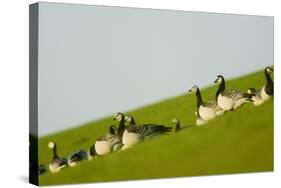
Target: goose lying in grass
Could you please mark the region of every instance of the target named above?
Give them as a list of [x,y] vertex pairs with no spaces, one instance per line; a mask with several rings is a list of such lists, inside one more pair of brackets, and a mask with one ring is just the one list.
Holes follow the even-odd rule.
[[269,74],[273,72],[273,69],[269,67],[266,67],[264,71],[266,82],[266,83],[261,89],[257,90],[253,88],[249,88],[247,92],[248,94],[252,95],[251,99],[252,99],[254,105],[257,106],[261,105],[262,104],[266,101],[273,96],[274,92],[274,87],[273,82]]
[[223,76],[222,75],[218,75],[216,80],[214,82],[219,84],[219,87],[216,94],[216,99],[218,106],[222,108],[225,111],[235,110],[244,104],[251,101],[251,96],[244,92],[239,91],[234,89],[226,90],[225,87],[225,81]]
[[[163,125],[147,124],[142,124],[142,125],[128,126],[124,131],[122,138],[122,142],[124,146],[122,149],[125,149],[130,147],[139,143],[144,139],[147,139],[153,137],[157,135],[163,134],[171,131],[172,128],[171,127],[167,127]],[[131,125],[131,121],[135,121],[133,117],[130,118],[126,118],[128,124],[129,123]]]
[[177,118],[173,118],[172,120],[173,121],[171,122],[175,124],[174,131],[175,132],[179,131],[181,129],[180,122]]
[[197,102],[197,113],[199,116],[197,117],[201,117],[204,120],[208,121],[215,118],[217,116],[223,114],[224,110],[218,106],[216,102],[212,101],[207,102],[203,102],[200,90],[198,86],[194,85],[189,91],[190,92],[188,93],[193,92],[196,94]]
[[95,144],[95,150],[96,154],[101,155],[105,155],[112,152],[113,151],[115,151],[121,148],[122,146],[122,144],[121,137],[117,134],[115,132],[116,127],[112,125],[109,129],[109,133],[107,135],[99,137],[96,141]]
[[49,165],[49,170],[53,173],[59,172],[59,171],[67,166],[67,160],[64,158],[60,158],[57,153],[57,146],[55,142],[49,142],[48,145],[49,148],[53,150],[53,158],[50,164]]
[[72,167],[78,165],[81,161],[86,160],[88,159],[88,155],[86,151],[82,150],[78,150],[80,151],[75,151],[70,154],[67,159],[68,166]]

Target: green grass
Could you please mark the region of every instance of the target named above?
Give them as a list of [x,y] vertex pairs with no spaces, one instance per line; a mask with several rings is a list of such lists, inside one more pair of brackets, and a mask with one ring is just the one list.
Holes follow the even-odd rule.
[[[213,120],[204,126],[200,127],[193,127],[184,129],[179,132],[159,137],[142,143],[133,148],[120,152],[113,153],[103,157],[99,157],[90,161],[86,161],[75,167],[71,168],[67,168],[56,174],[48,172],[40,176],[40,185],[65,184],[108,181],[113,181],[156,178],[191,176],[217,174],[268,171],[273,171],[273,101],[272,99],[261,106],[255,107],[251,104],[247,104],[234,112],[229,112],[224,115]],[[73,151],[79,149],[88,149],[98,136],[102,135],[107,132],[109,125],[114,124],[111,117],[94,122],[69,130],[45,137],[39,139],[39,162],[48,165],[53,153],[47,147],[48,141],[53,140],[58,144],[58,151],[60,156],[66,156]],[[194,113],[196,106],[195,94],[187,94],[172,98],[150,105],[138,109],[130,112],[136,118],[137,122],[144,123],[155,123],[164,124],[171,126],[171,119],[175,117],[180,118],[182,126],[187,126],[194,125],[195,119]],[[254,87],[259,88],[264,85],[264,78],[262,71],[232,80],[227,80],[226,85],[227,88],[238,88],[245,91],[248,87]],[[217,86],[214,86],[201,90],[204,99],[213,100]],[[183,88],[184,91],[190,88]]]

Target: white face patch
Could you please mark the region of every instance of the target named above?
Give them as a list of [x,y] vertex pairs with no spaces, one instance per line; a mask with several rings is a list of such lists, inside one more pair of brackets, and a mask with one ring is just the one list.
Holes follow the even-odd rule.
[[193,86],[190,90],[192,92],[196,92],[197,90],[197,86]]
[[48,145],[49,148],[53,149],[55,145],[54,142],[49,142]]
[[218,77],[217,82],[217,83],[221,83],[222,82],[222,78],[220,77]]
[[266,71],[268,73],[272,73],[272,70],[269,68],[267,68]]
[[127,117],[127,121],[130,122],[132,121],[132,118],[131,117]]
[[179,121],[175,118],[173,119],[172,120],[173,123],[177,123]]
[[119,113],[116,118],[118,121],[121,121],[121,115]]

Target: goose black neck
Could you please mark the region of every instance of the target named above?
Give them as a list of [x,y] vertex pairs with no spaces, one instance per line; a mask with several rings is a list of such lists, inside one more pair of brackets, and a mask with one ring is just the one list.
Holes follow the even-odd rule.
[[196,92],[197,102],[197,108],[198,110],[201,104],[202,106],[203,101],[201,95],[201,91],[200,93],[199,87]]
[[180,122],[177,122],[175,128],[176,131],[180,129]]
[[111,134],[115,135],[116,131],[115,133],[116,130],[116,127],[114,126],[110,126],[109,130],[110,134]]
[[95,156],[96,154],[95,147],[91,147],[90,150],[90,156]]
[[273,82],[268,72],[265,70],[265,76],[266,80],[265,91],[268,95],[273,95]]
[[222,77],[221,83],[219,85],[218,89],[216,93],[216,101],[218,98],[219,94],[225,90],[225,82],[223,78]]
[[122,135],[124,131],[125,127],[124,117],[122,115],[122,117],[119,123],[118,130],[117,131],[118,135]]
[[53,149],[53,159],[54,159],[58,158],[57,151],[57,146],[55,145]]
[[130,124],[131,126],[136,125],[134,118],[132,118]]

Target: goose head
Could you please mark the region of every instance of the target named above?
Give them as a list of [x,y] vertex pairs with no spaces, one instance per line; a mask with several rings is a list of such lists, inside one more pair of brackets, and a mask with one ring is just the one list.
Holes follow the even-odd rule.
[[273,68],[269,67],[266,67],[265,70],[266,73],[269,74],[273,72]]
[[120,122],[124,120],[124,115],[121,113],[119,112],[114,115],[113,120],[118,120],[116,121]]
[[55,142],[51,141],[48,143],[48,148],[53,149],[57,146],[56,145]]
[[177,124],[179,123],[179,120],[177,118],[173,118],[172,121],[172,123]]
[[224,81],[224,77],[222,75],[218,75],[215,81],[213,82],[219,84],[223,82]]
[[125,115],[125,122],[127,122],[129,124],[135,124],[135,120],[134,119],[131,115],[127,115],[126,117]]
[[192,86],[192,88],[188,90],[188,93],[196,93],[198,90],[199,89],[197,85],[193,85],[195,86]]
[[248,94],[253,95],[251,94],[255,94],[256,90],[255,88],[248,88],[247,93]]

